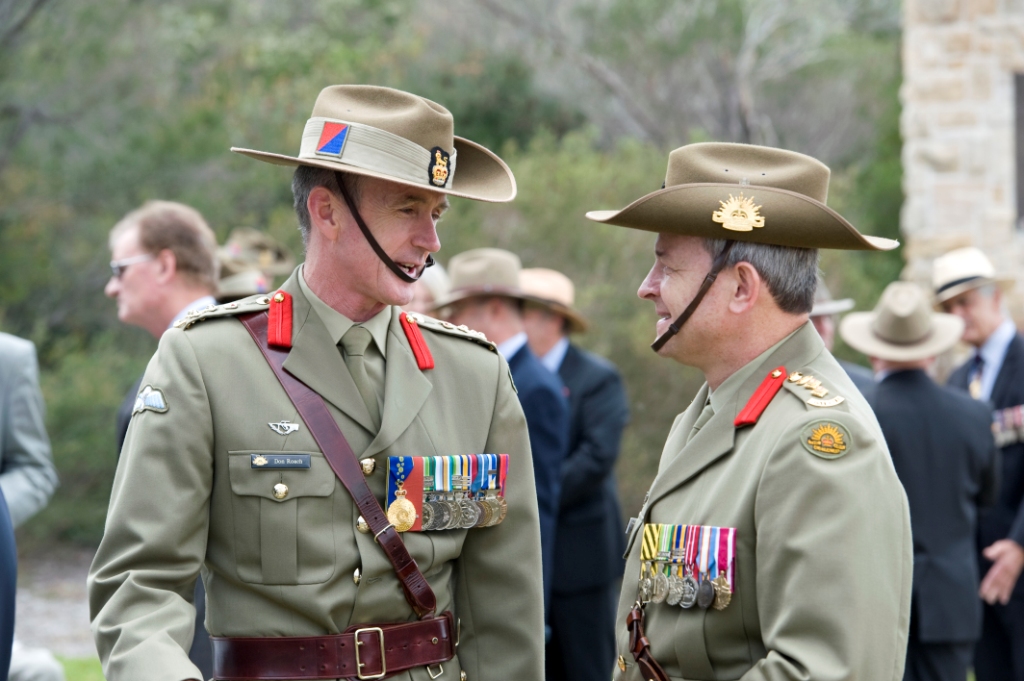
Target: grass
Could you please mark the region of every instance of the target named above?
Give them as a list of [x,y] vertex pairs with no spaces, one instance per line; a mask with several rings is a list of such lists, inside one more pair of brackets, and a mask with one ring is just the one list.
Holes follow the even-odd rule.
[[96,658],[70,658],[57,657],[64,667],[66,677],[66,681],[105,681],[99,660]]

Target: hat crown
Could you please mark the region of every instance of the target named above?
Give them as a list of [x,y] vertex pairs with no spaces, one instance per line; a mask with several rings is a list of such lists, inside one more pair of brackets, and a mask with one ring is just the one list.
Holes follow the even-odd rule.
[[967,247],[954,250],[935,259],[933,266],[933,286],[937,292],[959,282],[968,281],[972,279],[995,279],[995,269],[991,262],[980,249],[973,247]]
[[443,106],[420,96],[386,87],[365,85],[335,85],[324,88],[317,97],[311,116],[315,118],[319,117],[366,125],[383,130],[413,142],[426,149],[438,147],[450,152],[454,147],[454,124],[452,114]]
[[872,331],[877,337],[887,342],[902,345],[907,345],[919,342],[927,338],[932,332],[932,322],[933,314],[927,294],[918,285],[908,282],[894,282],[887,287],[875,309],[875,318],[871,325]]
[[524,294],[559,304],[571,308],[574,304],[574,285],[568,277],[560,272],[545,268],[531,268],[520,271],[520,286]]
[[782,149],[733,143],[697,143],[678,148],[670,153],[665,183],[667,187],[685,184],[709,183],[759,186],[788,190],[804,195],[824,204],[827,199],[830,171],[827,166],[810,156]]
[[490,291],[499,292],[518,292],[521,263],[519,256],[506,250],[493,248],[478,248],[458,254],[449,261],[449,275],[452,293],[469,290],[485,293]]

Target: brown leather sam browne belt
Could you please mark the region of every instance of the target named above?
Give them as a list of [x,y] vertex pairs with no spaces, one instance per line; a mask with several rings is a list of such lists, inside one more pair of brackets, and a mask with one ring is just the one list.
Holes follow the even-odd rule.
[[382,679],[415,667],[427,666],[432,676],[440,676],[440,664],[451,659],[455,653],[454,624],[451,612],[435,618],[398,624],[356,625],[337,635],[309,637],[213,638],[214,678],[224,681],[240,681],[252,679],[294,679],[298,680],[347,679]]

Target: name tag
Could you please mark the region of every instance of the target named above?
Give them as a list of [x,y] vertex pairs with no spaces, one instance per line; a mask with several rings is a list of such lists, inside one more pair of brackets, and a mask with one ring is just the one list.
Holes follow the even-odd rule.
[[311,467],[310,454],[286,454],[264,453],[254,453],[250,455],[251,457],[251,468],[256,469],[307,469]]

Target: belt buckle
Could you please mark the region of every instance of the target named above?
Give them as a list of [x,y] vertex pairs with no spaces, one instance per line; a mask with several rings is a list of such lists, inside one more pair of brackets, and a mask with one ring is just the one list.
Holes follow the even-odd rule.
[[[385,651],[383,631],[380,627],[369,627],[365,628],[356,629],[354,633],[355,647],[355,660],[357,668],[357,679],[364,680],[380,679],[386,676],[386,668]],[[363,674],[362,669],[365,665],[360,661],[360,646],[365,644],[359,639],[360,633],[375,632],[378,636],[380,647],[381,673],[373,675],[367,675]]]
[[[443,674],[443,668],[441,664],[436,664],[438,665],[433,665],[427,666],[427,671],[431,679],[436,679]],[[437,666],[437,673],[435,674],[432,668],[433,666]]]

